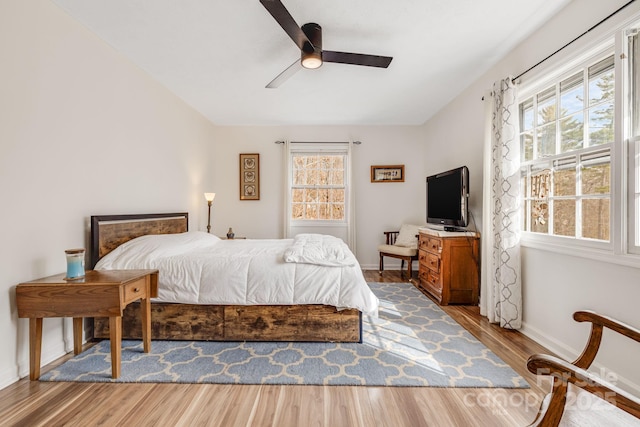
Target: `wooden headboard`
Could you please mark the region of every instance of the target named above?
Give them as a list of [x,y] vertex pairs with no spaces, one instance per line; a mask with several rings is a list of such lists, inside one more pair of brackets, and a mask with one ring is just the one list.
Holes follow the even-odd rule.
[[105,255],[120,245],[136,237],[153,234],[169,234],[180,233],[188,231],[188,212],[176,213],[136,214],[114,215],[101,215],[91,216],[91,269]]

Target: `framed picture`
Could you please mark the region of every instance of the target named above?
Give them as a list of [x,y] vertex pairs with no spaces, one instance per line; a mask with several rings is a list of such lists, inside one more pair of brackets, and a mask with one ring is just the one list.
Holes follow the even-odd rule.
[[260,200],[260,195],[259,154],[255,153],[239,155],[240,173],[240,200]]
[[380,182],[404,182],[404,165],[375,165],[371,167],[371,182],[379,183]]

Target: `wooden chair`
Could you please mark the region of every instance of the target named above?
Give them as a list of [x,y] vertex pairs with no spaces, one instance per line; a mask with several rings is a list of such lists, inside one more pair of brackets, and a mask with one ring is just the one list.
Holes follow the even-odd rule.
[[383,257],[391,257],[401,259],[401,277],[404,277],[404,262],[407,261],[408,265],[407,270],[407,274],[410,281],[412,280],[412,261],[418,260],[418,249],[416,248],[401,246],[395,244],[399,234],[399,231],[385,231],[384,233],[386,243],[378,246],[379,256],[379,275],[384,270]]
[[[528,371],[538,375],[547,375],[553,378],[552,390],[544,399],[537,417],[529,427],[545,427],[563,425],[576,426],[617,425],[615,426],[640,425],[640,398],[629,393],[587,371],[597,354],[605,327],[634,340],[640,343],[640,330],[611,318],[597,314],[591,311],[577,311],[572,318],[579,322],[591,322],[591,330],[589,339],[581,355],[574,362],[570,363],[554,356],[538,354],[531,356],[527,363]],[[568,389],[577,394],[571,400],[575,405],[584,401],[579,394],[588,392],[605,400],[616,407],[607,406],[608,410],[589,410],[589,405],[580,404],[577,408],[565,411]],[[601,409],[608,404],[594,397],[591,401]]]

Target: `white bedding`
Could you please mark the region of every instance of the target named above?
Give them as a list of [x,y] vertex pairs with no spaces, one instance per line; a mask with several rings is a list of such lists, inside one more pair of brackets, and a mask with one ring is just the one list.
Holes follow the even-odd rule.
[[[378,299],[370,290],[352,253],[340,239],[333,238],[325,239],[310,234],[310,251],[305,251],[303,242],[299,239],[255,239],[221,240],[215,236],[204,232],[189,232],[177,234],[143,236],[124,243],[97,262],[96,269],[145,269],[150,268],[159,270],[158,295],[156,301],[199,304],[276,305],[323,304],[343,308],[356,308],[365,314],[377,316]],[[315,256],[322,253],[329,254],[329,258],[319,259]],[[330,247],[323,248],[318,245],[323,239]],[[285,261],[285,252],[290,252],[289,262]],[[346,248],[347,253],[340,253]]]

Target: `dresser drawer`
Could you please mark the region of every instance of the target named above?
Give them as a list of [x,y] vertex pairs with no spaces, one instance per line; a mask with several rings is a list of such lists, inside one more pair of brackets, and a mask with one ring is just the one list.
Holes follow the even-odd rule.
[[441,293],[442,288],[442,284],[440,280],[440,275],[430,270],[420,270],[419,273],[419,279],[428,289],[438,291],[436,292]]
[[146,285],[145,280],[143,277],[142,279],[129,283],[124,286],[124,300],[125,304],[127,304],[138,299],[146,297]]
[[427,272],[427,276],[426,281],[435,288],[437,289],[441,289],[442,285],[441,287],[440,275],[430,270]]
[[427,244],[427,250],[431,252],[438,253],[440,253],[442,249],[442,242],[440,239],[434,238],[429,238]]
[[422,233],[420,233],[419,236],[419,249],[423,250],[427,250],[428,248],[428,246],[429,236],[426,235]]
[[434,254],[430,253],[426,253],[426,259],[424,264],[425,264],[427,268],[436,272],[440,272],[440,257]]

